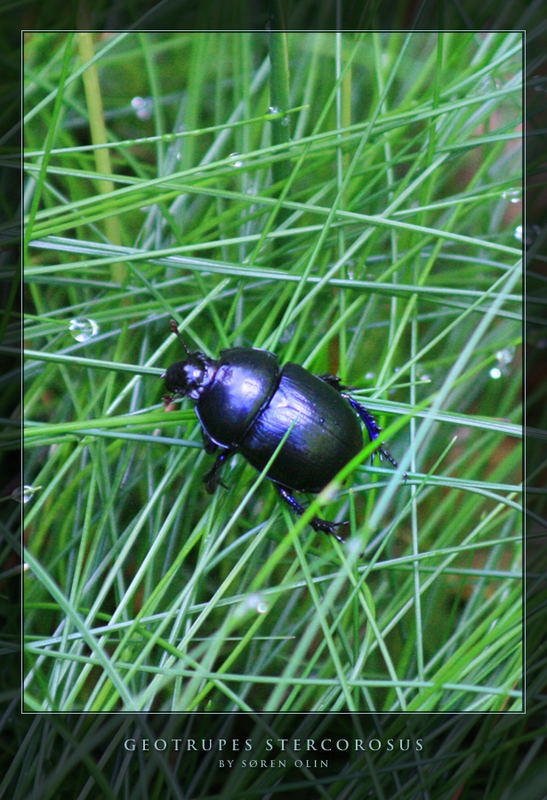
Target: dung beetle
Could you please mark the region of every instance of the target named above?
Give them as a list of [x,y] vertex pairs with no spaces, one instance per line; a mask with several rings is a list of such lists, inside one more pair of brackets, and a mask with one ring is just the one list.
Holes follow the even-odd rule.
[[[362,419],[371,441],[377,440],[381,431],[373,416],[348,393],[338,377],[327,374],[315,376],[298,364],[288,362],[280,368],[276,354],[264,350],[247,347],[235,347],[221,351],[218,359],[211,359],[201,351],[189,352],[175,321],[171,319],[170,327],[180,340],[186,353],[186,359],[173,364],[162,374],[168,394],[163,399],[168,402],[187,395],[194,402],[196,414],[201,425],[205,451],[210,454],[220,451],[213,466],[203,478],[207,491],[212,494],[220,482],[222,463],[238,452],[259,472],[264,468],[289,429],[290,433],[267,473],[283,500],[300,516],[305,508],[293,497],[293,492],[317,493],[325,487],[335,476],[363,447],[362,429],[355,413]],[[342,524],[314,517],[309,521],[314,530],[323,531],[342,541],[335,531]],[[397,463],[380,442],[375,451],[397,468]]]

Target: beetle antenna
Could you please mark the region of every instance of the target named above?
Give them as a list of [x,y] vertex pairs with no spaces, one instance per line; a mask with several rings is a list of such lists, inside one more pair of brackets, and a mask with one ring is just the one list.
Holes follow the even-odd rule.
[[173,319],[170,319],[170,328],[173,333],[177,336],[181,343],[187,355],[190,355],[190,352],[178,328],[177,322]]

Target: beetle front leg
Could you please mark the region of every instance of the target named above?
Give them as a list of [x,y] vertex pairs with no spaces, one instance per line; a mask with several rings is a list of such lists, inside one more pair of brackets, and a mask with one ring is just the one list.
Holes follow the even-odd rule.
[[[346,523],[334,523],[318,517],[313,517],[310,521],[310,525],[317,531],[322,531],[331,535],[339,541],[339,542],[344,543],[344,539],[336,533],[336,528]],[[281,497],[292,509],[299,516],[303,514],[305,510],[303,506],[293,497],[287,489],[277,485],[276,487],[279,492]]]
[[213,494],[219,484],[225,488],[229,488],[220,480],[220,473],[223,464],[226,459],[230,458],[233,454],[237,452],[237,448],[228,448],[222,450],[217,457],[213,467],[203,476],[203,480],[207,493]]

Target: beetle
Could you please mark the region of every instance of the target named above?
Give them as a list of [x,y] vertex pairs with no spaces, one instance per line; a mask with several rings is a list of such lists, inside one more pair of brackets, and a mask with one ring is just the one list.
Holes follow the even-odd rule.
[[[168,394],[163,397],[166,403],[187,396],[194,402],[194,409],[200,423],[206,452],[217,455],[214,465],[203,477],[206,490],[212,494],[221,483],[220,474],[224,462],[239,452],[258,472],[264,468],[289,430],[289,434],[266,474],[284,501],[300,516],[305,509],[293,496],[294,492],[316,493],[323,489],[335,476],[363,447],[362,429],[357,417],[362,420],[371,441],[378,439],[381,429],[370,412],[350,395],[338,377],[328,374],[314,375],[298,364],[289,362],[280,367],[275,353],[250,347],[235,347],[222,350],[217,359],[208,358],[202,351],[189,352],[175,321],[171,319],[170,328],[184,346],[186,358],[169,366],[162,375]],[[335,528],[345,523],[336,523],[314,516],[310,522],[313,529],[327,533],[342,541]],[[398,464],[381,442],[376,449],[381,459],[385,458],[396,468]]]

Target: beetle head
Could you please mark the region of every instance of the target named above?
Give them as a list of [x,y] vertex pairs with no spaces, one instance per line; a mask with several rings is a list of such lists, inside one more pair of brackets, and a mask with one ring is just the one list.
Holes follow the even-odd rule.
[[186,360],[172,364],[162,375],[168,392],[176,396],[189,396],[196,401],[212,379],[211,368],[211,362],[202,352],[189,353]]
[[170,323],[171,331],[178,337],[186,353],[187,357],[185,361],[177,362],[169,367],[161,376],[165,381],[166,387],[170,395],[182,397],[189,396],[196,401],[213,378],[213,362],[206,357],[204,353],[198,351],[191,353],[188,348],[178,329],[176,321],[171,318]]

